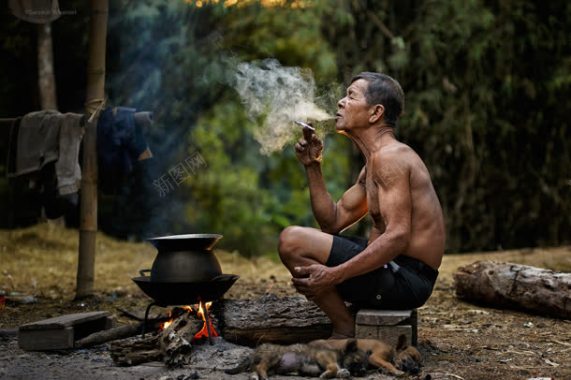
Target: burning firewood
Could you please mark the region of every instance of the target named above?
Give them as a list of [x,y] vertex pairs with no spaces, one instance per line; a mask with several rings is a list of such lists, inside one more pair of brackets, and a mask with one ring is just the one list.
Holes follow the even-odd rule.
[[160,344],[160,349],[163,355],[163,360],[169,368],[181,367],[189,363],[192,345],[191,343],[195,335],[201,330],[202,324],[202,320],[198,320],[190,311],[180,316],[168,324],[164,330],[160,334],[159,342]]
[[143,338],[137,341],[122,342],[111,345],[111,356],[118,365],[134,365],[150,361],[161,360],[170,368],[182,367],[190,363],[192,346],[197,342],[207,338],[219,336],[207,311],[211,303],[207,303],[205,313],[202,303],[196,307],[187,306],[180,308],[174,308],[171,312],[171,319],[163,323],[159,333],[148,338]]

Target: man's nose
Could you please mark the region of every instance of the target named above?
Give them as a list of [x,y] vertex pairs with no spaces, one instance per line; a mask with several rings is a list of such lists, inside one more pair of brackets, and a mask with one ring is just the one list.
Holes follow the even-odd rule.
[[337,104],[338,108],[343,108],[344,106],[345,101],[346,97],[343,97],[343,98],[339,100]]

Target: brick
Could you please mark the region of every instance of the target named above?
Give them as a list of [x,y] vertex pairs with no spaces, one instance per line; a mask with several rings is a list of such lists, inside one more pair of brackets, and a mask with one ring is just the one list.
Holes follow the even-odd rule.
[[[378,328],[378,334],[377,338],[384,341],[393,346],[396,346],[399,336],[403,334],[405,335],[409,344],[413,342],[413,330],[412,326],[408,325],[397,325],[388,327],[382,326]],[[416,340],[415,343],[412,345],[416,345]]]
[[398,311],[392,310],[382,310],[362,309],[357,312],[356,319],[356,338],[371,338],[383,340],[395,346],[399,336],[403,333],[407,338],[407,342],[413,345],[417,345],[417,310],[411,310]]
[[378,337],[379,328],[378,326],[356,325],[355,336],[358,338],[377,339]]
[[356,318],[356,323],[362,325],[396,325],[407,320],[411,318],[413,311],[411,310],[380,310],[366,309],[362,309],[357,312]]

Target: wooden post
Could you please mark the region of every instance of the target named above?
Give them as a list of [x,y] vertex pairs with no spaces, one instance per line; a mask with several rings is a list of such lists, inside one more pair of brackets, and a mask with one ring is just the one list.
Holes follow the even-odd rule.
[[38,24],[38,47],[37,51],[38,55],[38,80],[40,99],[41,109],[45,110],[49,109],[56,110],[58,109],[57,102],[55,77],[54,73],[53,58],[52,36],[51,29],[51,22],[42,24]]
[[[93,294],[96,240],[97,224],[97,202],[98,198],[97,189],[97,128],[98,113],[87,122],[83,143],[83,168],[81,186],[79,253],[76,290],[76,299],[87,297]],[[91,10],[87,75],[86,114],[90,115],[99,110],[105,96],[105,72],[106,42],[108,11],[108,0],[90,0],[90,6]]]

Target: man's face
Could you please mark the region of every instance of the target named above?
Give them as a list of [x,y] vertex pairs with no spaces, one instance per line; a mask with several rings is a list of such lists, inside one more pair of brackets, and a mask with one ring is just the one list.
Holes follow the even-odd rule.
[[367,102],[365,96],[368,84],[366,80],[362,79],[358,79],[351,84],[347,89],[345,97],[340,100],[337,105],[338,109],[336,116],[336,129],[339,131],[348,131],[357,128],[366,128],[369,124],[370,110],[371,106]]

